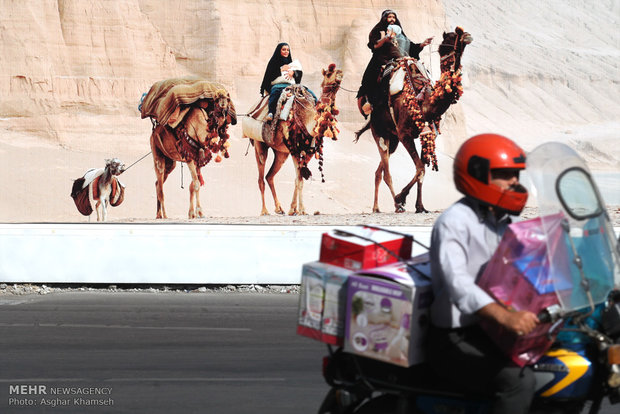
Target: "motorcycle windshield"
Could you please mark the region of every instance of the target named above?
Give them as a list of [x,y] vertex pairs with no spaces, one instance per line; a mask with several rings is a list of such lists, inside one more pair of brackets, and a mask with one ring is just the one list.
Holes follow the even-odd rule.
[[605,301],[609,293],[615,286],[620,288],[620,259],[614,232],[598,189],[585,162],[576,152],[566,145],[555,142],[548,142],[539,146],[527,155],[526,170],[533,186],[531,192],[537,200],[543,228],[547,241],[547,257],[549,265],[549,273],[561,306],[567,310],[574,310],[592,306]]

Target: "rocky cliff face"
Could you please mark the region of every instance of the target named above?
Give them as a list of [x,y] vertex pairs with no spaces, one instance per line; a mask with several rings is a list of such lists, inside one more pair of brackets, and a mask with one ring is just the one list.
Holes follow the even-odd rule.
[[[427,209],[442,209],[459,196],[453,189],[450,162],[459,144],[470,134],[492,131],[511,136],[528,151],[543,141],[556,140],[568,143],[584,155],[592,167],[611,171],[608,187],[618,205],[617,175],[620,170],[620,150],[617,133],[620,128],[619,84],[620,62],[617,25],[620,3],[615,0],[584,2],[577,0],[493,0],[339,0],[0,0],[0,195],[0,220],[71,221],[80,219],[68,194],[72,180],[89,168],[101,167],[104,158],[118,157],[128,164],[143,159],[123,177],[128,189],[126,200],[112,215],[122,218],[154,218],[153,165],[148,156],[151,123],[141,119],[137,108],[140,97],[155,81],[191,73],[225,84],[241,115],[257,100],[264,67],[278,41],[289,41],[293,56],[304,64],[304,84],[318,91],[321,70],[334,61],[344,72],[343,88],[337,98],[341,133],[339,141],[325,143],[326,184],[307,182],[307,205],[326,214],[357,214],[370,211],[378,154],[369,133],[354,145],[352,133],[364,123],[356,108],[355,93],[371,53],[366,46],[368,33],[386,7],[397,11],[407,36],[418,42],[435,35],[435,42],[421,54],[434,79],[440,78],[437,50],[443,32],[460,25],[475,38],[463,57],[464,97],[446,113],[438,143],[440,173],[427,172],[424,188]],[[260,212],[254,158],[239,125],[231,128],[231,159],[205,168],[208,190],[202,194],[208,215],[251,216]],[[176,169],[167,184],[167,204],[174,217],[186,216],[187,191],[177,184],[184,181],[181,167]],[[399,148],[389,161],[397,188],[411,180],[414,167],[405,151]],[[278,177],[284,200],[293,186],[290,162]],[[389,212],[394,204],[384,187],[381,191],[382,209]]]
[[[55,113],[77,110],[99,114],[116,113],[134,113],[138,98],[154,82],[162,78],[191,73],[221,82],[232,88],[246,80],[254,82],[257,93],[264,66],[278,41],[288,41],[291,45],[294,56],[302,61],[307,79],[317,79],[321,68],[334,61],[348,73],[347,85],[356,87],[370,54],[365,45],[367,33],[381,11],[371,1],[296,1],[290,2],[257,0],[241,1],[219,0],[188,1],[166,0],[93,1],[71,0],[33,0],[21,2],[5,1],[0,19],[0,45],[3,73],[0,91],[3,97],[0,106],[2,116],[15,117]],[[418,21],[410,35],[414,38],[443,29],[444,13],[440,3],[428,0],[407,9],[404,1],[393,2],[403,21]]]
[[65,146],[74,146],[72,139],[85,131],[103,135],[100,126],[110,122],[101,117],[112,117],[129,134],[144,134],[136,122],[139,97],[157,80],[184,74],[194,74],[226,84],[241,113],[256,100],[264,67],[278,41],[290,42],[293,56],[304,65],[304,83],[317,89],[322,68],[333,62],[345,70],[344,89],[338,97],[342,121],[361,122],[353,98],[370,54],[366,46],[367,35],[384,8],[396,9],[408,36],[417,42],[433,34],[436,42],[421,55],[435,78],[440,77],[436,49],[443,31],[461,24],[475,39],[464,55],[465,96],[445,117],[447,128],[462,135],[450,147],[449,154],[466,135],[492,129],[525,141],[534,129],[548,139],[572,139],[583,147],[594,121],[598,136],[608,136],[609,125],[616,125],[620,114],[617,108],[619,56],[616,31],[619,3],[611,0],[585,5],[578,1],[522,2],[499,1],[489,5],[485,0],[381,0],[345,0],[341,1],[271,0],[93,0],[0,0],[2,11],[0,18],[0,129],[52,138]]
[[45,114],[49,115],[71,111],[84,111],[101,114],[127,112],[129,108],[136,106],[136,100],[149,78],[164,77],[180,71],[172,50],[164,41],[158,29],[152,25],[142,12],[137,2],[81,1],[47,1],[3,2],[0,32],[0,43],[3,74],[0,89],[3,98],[0,102],[0,113],[4,116],[20,117]]

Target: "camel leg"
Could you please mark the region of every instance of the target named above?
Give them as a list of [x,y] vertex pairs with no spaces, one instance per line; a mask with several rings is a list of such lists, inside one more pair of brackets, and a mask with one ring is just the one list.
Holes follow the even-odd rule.
[[[380,164],[375,174],[375,199],[373,208],[373,212],[378,212],[378,190],[381,179],[381,171],[383,174],[383,179],[389,190],[393,199],[395,198],[395,192],[393,188],[393,183],[389,167],[389,160],[390,156],[389,149],[389,143],[381,137],[374,136],[381,159]],[[405,209],[400,209],[396,205],[396,212],[401,212]]]
[[404,211],[404,206],[406,203],[406,199],[412,187],[417,183],[418,185],[417,190],[416,209],[416,213],[424,212],[428,212],[424,207],[422,203],[422,186],[425,173],[425,165],[421,160],[416,149],[414,139],[403,140],[402,144],[406,149],[415,164],[416,172],[413,178],[401,191],[395,198],[395,202],[396,206],[401,206]]
[[[302,176],[301,175],[301,169],[297,168],[299,176],[299,190],[298,194],[299,208],[299,214],[302,215],[306,215],[305,207],[303,201],[303,192],[304,180]],[[312,158],[312,156],[306,156],[305,161],[305,165],[308,165],[309,162]],[[300,165],[297,167],[301,167]]]
[[[158,158],[156,159],[154,154],[156,177],[157,207],[157,214],[156,218],[160,219],[161,218],[168,219],[167,214],[165,209],[164,200],[163,186],[169,175],[176,166],[176,161],[164,157],[162,154],[158,153]],[[155,154],[155,149],[153,153]]]
[[102,216],[102,221],[107,221],[107,210],[109,202],[108,201],[110,196],[111,190],[111,185],[110,183],[106,183],[101,187],[99,189],[99,196],[100,194],[99,202],[100,206],[101,204]]
[[294,191],[288,215],[297,215],[301,213],[298,209],[298,197],[301,193],[303,186],[303,179],[300,172],[300,164],[297,158],[292,157],[294,165],[295,171],[295,182]]
[[188,216],[191,219],[199,217],[204,217],[201,208],[199,199],[200,181],[198,177],[198,168],[195,162],[190,162],[187,164],[191,174],[192,180],[189,190],[190,194],[190,205],[189,209]]
[[284,211],[278,198],[276,192],[274,180],[275,176],[280,170],[290,153],[275,151],[274,149],[274,160],[266,176],[267,185],[268,184],[272,194],[274,200],[275,210],[276,214],[284,214]]
[[378,204],[379,187],[383,177],[383,164],[381,161],[375,173],[375,189],[374,194],[373,213],[380,213],[380,210]]
[[156,176],[156,181],[155,183],[157,199],[157,208],[156,219],[168,218],[164,206],[164,200],[163,185],[169,173],[174,167],[174,162],[170,169],[168,169],[168,161],[154,144],[153,142],[153,138],[151,138],[151,145],[154,164],[154,168]]
[[261,215],[270,215],[266,207],[265,198],[264,191],[265,193],[264,171],[268,153],[268,149],[267,145],[263,143],[258,141],[254,141],[255,154],[258,170],[258,184],[261,195],[262,207],[261,211]]
[[95,205],[95,212],[96,210],[97,220],[98,222],[101,221],[100,213],[101,205],[101,201],[98,200]]
[[102,221],[107,221],[107,204],[108,204],[107,200],[104,199],[101,203],[102,209]]
[[[305,207],[303,203],[303,192],[304,180],[301,173],[301,164],[298,159],[293,157],[293,161],[295,168],[296,174],[295,183],[295,187],[290,209],[287,215],[306,215]],[[309,161],[310,157],[307,156],[306,163]]]

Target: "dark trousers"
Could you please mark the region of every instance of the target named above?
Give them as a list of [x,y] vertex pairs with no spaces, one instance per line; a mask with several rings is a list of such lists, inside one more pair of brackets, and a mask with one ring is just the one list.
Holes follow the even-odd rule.
[[276,109],[277,103],[280,97],[282,92],[286,87],[290,86],[290,84],[286,84],[276,84],[272,86],[269,95],[269,102],[268,106],[269,110],[269,113],[271,113],[275,116]]
[[506,356],[501,351],[479,327],[452,329],[431,328],[429,333],[428,360],[432,369],[437,376],[450,384],[457,389],[478,394],[491,393],[495,396],[492,408],[492,414],[527,414],[535,391],[535,379],[533,371],[527,366],[522,368],[516,365]]

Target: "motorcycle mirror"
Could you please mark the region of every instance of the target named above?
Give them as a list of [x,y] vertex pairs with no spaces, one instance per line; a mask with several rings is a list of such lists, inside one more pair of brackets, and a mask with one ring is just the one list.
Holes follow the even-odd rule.
[[603,211],[595,186],[589,173],[580,167],[573,167],[561,173],[556,182],[556,190],[559,199],[568,214],[577,220],[584,220],[590,218],[599,216]]

